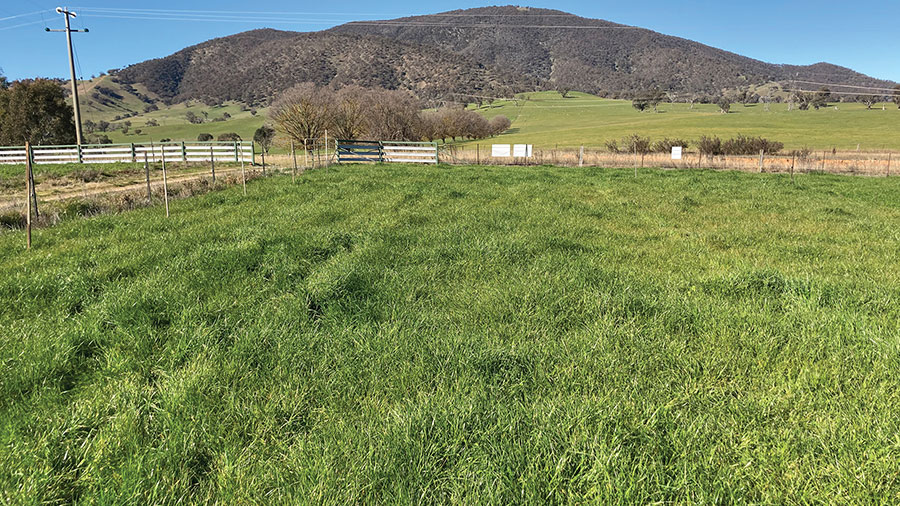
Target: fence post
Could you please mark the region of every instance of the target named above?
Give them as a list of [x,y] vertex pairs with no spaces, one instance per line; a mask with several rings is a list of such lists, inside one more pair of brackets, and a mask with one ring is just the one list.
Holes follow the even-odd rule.
[[242,181],[243,191],[243,195],[246,196],[246,178],[244,166],[244,162],[243,155],[240,160],[241,166]]
[[583,144],[580,148],[578,161],[578,165],[579,167],[583,167],[584,149],[584,148]]
[[185,143],[183,140],[181,143],[182,158],[182,162],[186,164],[187,161],[186,156],[186,148]]
[[637,162],[638,164],[637,158],[637,154],[636,143],[633,149],[634,149],[634,175],[636,179],[637,177]]
[[210,146],[211,166],[212,179],[213,185],[216,181],[215,168],[214,149],[212,145]]
[[251,153],[252,157],[251,162],[252,166],[256,164],[255,156],[256,158],[255,145],[255,141],[251,141]]
[[32,177],[31,148],[30,143],[26,142],[25,146],[26,154],[26,196],[27,206],[26,229],[26,249],[30,250],[32,239],[32,208],[31,202],[32,182]]
[[147,189],[147,199],[149,205],[152,201],[152,196],[150,176],[149,166],[147,153],[145,151],[144,156],[144,164],[145,174]]
[[132,163],[137,163],[136,152],[134,143],[131,143],[131,153]]
[[238,144],[237,141],[233,141],[234,150],[235,160],[233,161],[238,162],[239,160]]
[[167,179],[167,170],[166,166],[165,149],[163,145],[161,153],[162,157],[162,164],[164,188],[164,197],[166,213],[167,219],[170,215],[169,210]]
[[794,182],[794,172],[796,156],[796,153],[792,153],[791,172],[790,171],[791,176],[791,180],[793,184]]
[[77,148],[77,156],[78,162],[79,164],[83,163],[82,145],[78,143]]
[[328,139],[328,131],[326,128],[324,131],[324,139],[325,137],[324,148],[325,168],[327,169],[328,168],[330,159],[328,153],[329,144]]
[[297,168],[297,160],[295,150],[295,146],[293,137],[290,142],[290,146],[292,159],[292,183],[295,183]]
[[30,197],[33,202],[33,209],[35,218],[40,216],[36,192],[36,186],[34,178],[34,172],[33,168],[34,164],[34,149],[30,145],[26,151],[26,163],[31,165],[32,168],[28,171],[28,176],[30,184],[30,190],[31,194]]
[[476,144],[476,165],[480,165],[480,144]]
[[760,150],[759,163],[759,173],[763,173],[764,154],[764,150]]
[[440,163],[439,155],[439,151],[437,142],[433,142],[432,144],[433,144],[435,151],[435,163],[438,164]]

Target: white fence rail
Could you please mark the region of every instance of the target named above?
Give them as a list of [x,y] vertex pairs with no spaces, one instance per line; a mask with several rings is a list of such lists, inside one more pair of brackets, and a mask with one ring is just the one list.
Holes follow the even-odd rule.
[[368,141],[350,140],[337,140],[336,145],[338,163],[353,162],[381,162],[439,164],[438,144],[431,142]]
[[385,162],[404,163],[419,163],[434,164],[438,163],[438,146],[434,143],[406,143],[382,142],[383,158]]
[[[239,162],[255,163],[255,145],[251,142],[186,142],[184,143],[120,144],[70,146],[32,146],[32,161],[36,164],[50,164],[83,163],[88,164],[117,163],[121,162],[130,163],[147,161],[152,162],[160,162],[164,159],[168,162]],[[0,147],[0,165],[22,165],[26,163],[26,151],[24,147]]]

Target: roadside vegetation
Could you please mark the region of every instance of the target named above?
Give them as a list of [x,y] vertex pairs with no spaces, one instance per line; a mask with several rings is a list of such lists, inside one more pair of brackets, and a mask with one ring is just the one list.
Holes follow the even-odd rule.
[[0,232],[0,497],[5,502],[180,502],[659,503],[855,503],[900,501],[900,347],[900,272],[895,265],[900,239],[900,180],[808,175],[793,184],[784,176],[702,171],[631,171],[546,167],[421,167],[383,165],[335,167],[306,173],[293,186],[285,175],[256,181],[243,193],[236,187],[172,203],[170,220],[158,207],[71,221],[35,233],[33,250],[25,253],[23,232]]

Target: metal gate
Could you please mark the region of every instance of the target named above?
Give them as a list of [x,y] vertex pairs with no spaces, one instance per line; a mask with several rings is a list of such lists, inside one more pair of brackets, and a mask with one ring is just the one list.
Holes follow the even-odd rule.
[[437,143],[431,142],[370,141],[341,140],[337,141],[337,163],[356,162],[367,162],[416,163],[435,164],[439,163],[438,147]]

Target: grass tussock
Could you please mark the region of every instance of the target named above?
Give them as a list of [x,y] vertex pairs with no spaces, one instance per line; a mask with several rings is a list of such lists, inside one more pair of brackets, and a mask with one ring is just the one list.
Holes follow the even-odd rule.
[[306,174],[293,186],[285,175],[253,182],[246,198],[237,187],[173,203],[171,220],[154,208],[69,222],[36,232],[34,250],[24,253],[22,231],[0,234],[0,497],[4,502],[225,503],[859,503],[900,501],[900,361],[900,272],[897,268],[900,180],[821,176],[797,178],[724,172],[611,170],[537,167],[404,167],[387,165],[338,167]]

